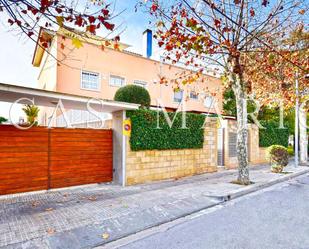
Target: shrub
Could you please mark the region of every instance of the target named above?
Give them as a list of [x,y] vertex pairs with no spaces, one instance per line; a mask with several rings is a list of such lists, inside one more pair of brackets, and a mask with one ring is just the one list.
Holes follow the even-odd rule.
[[283,146],[279,145],[271,145],[267,150],[267,159],[270,161],[271,165],[272,172],[278,173],[282,172],[284,167],[288,165],[288,160],[289,156],[287,148]]
[[[134,151],[143,150],[149,150],[158,149],[156,150],[173,149],[198,148],[203,148],[204,136],[204,129],[200,129],[204,125],[205,116],[191,113],[186,113],[186,125],[187,129],[180,129],[182,125],[182,113],[178,113],[171,129],[165,120],[163,112],[159,112],[159,125],[160,129],[157,129],[157,111],[141,109],[134,111],[128,111],[127,116],[131,119],[132,125],[132,130],[130,140],[131,149]],[[175,114],[177,113],[168,113],[172,121]]]
[[0,116],[0,124],[1,124],[8,121],[6,118]]
[[288,146],[287,150],[289,155],[290,156],[294,156],[294,150],[293,146]]
[[117,101],[132,103],[139,104],[142,106],[140,107],[146,107],[148,108],[150,106],[151,100],[150,96],[147,90],[144,88],[140,86],[132,85],[128,85],[118,89],[114,97],[114,100]]
[[259,132],[259,145],[262,147],[268,147],[272,145],[281,145],[285,147],[289,146],[288,145],[289,134],[289,130],[287,128],[283,129],[279,129],[278,127],[278,123],[274,121],[260,121],[260,123],[267,129],[260,129]]

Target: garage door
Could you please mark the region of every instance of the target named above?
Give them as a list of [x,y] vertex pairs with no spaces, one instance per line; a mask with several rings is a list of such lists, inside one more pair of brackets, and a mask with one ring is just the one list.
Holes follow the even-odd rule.
[[78,129],[52,129],[50,140],[50,188],[55,188],[86,184],[112,181],[112,172],[113,164],[112,160],[113,156],[112,151],[112,130]]

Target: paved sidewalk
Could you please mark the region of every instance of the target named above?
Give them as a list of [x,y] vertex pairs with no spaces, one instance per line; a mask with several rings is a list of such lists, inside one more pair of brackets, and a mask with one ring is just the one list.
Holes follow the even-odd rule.
[[183,179],[128,187],[122,187],[110,184],[95,185],[79,188],[56,191],[50,191],[43,193],[35,193],[6,196],[0,197],[0,248],[64,248],[68,249],[91,248],[137,232],[221,203],[225,201],[288,179],[309,172],[309,167],[286,167],[287,174],[271,174],[268,166],[260,166],[251,169],[251,180],[256,183],[247,187],[229,183],[236,179],[237,171],[233,170],[210,174],[206,174]]

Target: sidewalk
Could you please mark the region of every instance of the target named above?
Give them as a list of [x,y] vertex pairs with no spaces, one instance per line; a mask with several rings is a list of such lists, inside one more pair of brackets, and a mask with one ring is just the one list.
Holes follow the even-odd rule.
[[175,219],[221,203],[225,201],[309,172],[309,167],[294,167],[290,166],[285,169],[289,174],[278,174],[270,173],[269,166],[258,166],[250,170],[251,180],[256,183],[247,187],[229,183],[236,179],[237,171],[233,170],[196,176],[175,181],[166,181],[157,183],[126,187],[122,187],[110,184],[93,185],[79,188],[54,191],[49,191],[45,193],[34,193],[0,197],[0,248],[64,248],[68,249],[89,248],[103,244],[137,232]]

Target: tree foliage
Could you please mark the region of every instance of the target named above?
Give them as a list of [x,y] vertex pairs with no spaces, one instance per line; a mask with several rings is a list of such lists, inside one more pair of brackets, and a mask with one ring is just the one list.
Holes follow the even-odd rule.
[[143,107],[149,108],[148,107],[150,106],[151,100],[148,90],[143,87],[135,85],[128,85],[118,89],[116,93],[115,92],[114,100],[117,101],[132,103],[139,104]]
[[[5,19],[8,27],[12,27],[19,32],[27,36],[32,40],[35,41],[39,38],[39,45],[44,48],[48,48],[49,44],[45,37],[40,35],[39,28],[42,27],[49,29],[56,29],[60,27],[74,33],[75,27],[78,31],[78,35],[87,34],[95,35],[97,31],[102,28],[108,31],[113,31],[116,25],[111,22],[112,17],[111,6],[102,0],[85,1],[83,6],[78,6],[78,2],[72,1],[48,0],[0,0],[0,16]],[[120,40],[118,36],[113,39],[117,42]]]
[[150,0],[146,2],[146,7],[150,14],[156,19],[158,45],[166,50],[166,58],[173,63],[180,63],[193,66],[198,73],[205,72],[207,67],[221,66],[225,73],[224,77],[227,85],[233,88],[236,100],[238,132],[237,137],[237,154],[239,166],[238,182],[245,184],[250,184],[249,175],[247,149],[246,143],[248,135],[246,130],[247,124],[247,95],[252,89],[246,73],[247,64],[244,59],[246,54],[255,53],[262,57],[264,52],[272,52],[282,59],[291,63],[298,68],[303,69],[299,64],[295,65],[293,61],[281,52],[282,48],[282,43],[275,43],[276,38],[286,38],[289,30],[301,22],[306,13],[306,1],[288,0],[263,1],[239,0],[230,1],[220,0],[216,1],[204,0],[199,1],[183,0],[166,1]]

